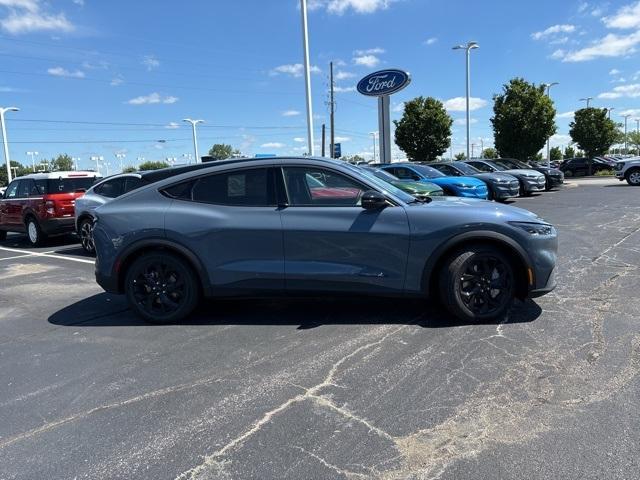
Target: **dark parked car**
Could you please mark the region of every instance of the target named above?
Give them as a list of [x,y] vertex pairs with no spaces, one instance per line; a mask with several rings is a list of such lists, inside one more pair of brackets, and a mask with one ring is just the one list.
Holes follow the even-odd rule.
[[[583,157],[584,158],[574,158],[565,160],[560,166],[559,169],[564,173],[565,177],[584,176],[589,174],[589,164],[588,159]],[[614,173],[614,166],[607,162],[594,158],[592,164],[592,174],[594,174],[603,171]]]
[[509,174],[497,172],[493,173],[483,172],[461,161],[454,161],[452,162],[432,163],[428,164],[448,176],[474,176],[484,181],[487,185],[489,192],[489,199],[494,200],[503,200],[519,196],[520,184],[517,178]]
[[509,164],[500,162],[500,159],[492,160],[487,160],[473,159],[464,161],[464,162],[476,168],[481,171],[492,173],[501,172],[506,173],[518,178],[520,185],[520,196],[531,195],[533,192],[544,191],[546,186],[546,180],[544,174],[530,168],[514,168]]
[[499,162],[509,165],[513,168],[528,169],[532,169],[542,173],[545,177],[545,190],[548,191],[562,185],[564,182],[564,174],[558,168],[549,168],[533,161],[529,161],[525,162],[514,159],[499,159]]
[[[105,290],[126,295],[132,309],[148,321],[160,323],[178,322],[197,306],[199,298],[265,294],[340,293],[416,297],[437,296],[454,315],[466,321],[482,321],[503,316],[514,298],[540,297],[554,288],[557,238],[556,229],[529,211],[480,200],[437,196],[425,203],[347,163],[317,158],[272,158],[222,161],[139,189],[97,208],[94,232],[97,281]],[[316,196],[312,179],[320,179],[324,193]],[[341,195],[338,191],[357,191],[357,195]],[[335,189],[332,196],[325,189]]]

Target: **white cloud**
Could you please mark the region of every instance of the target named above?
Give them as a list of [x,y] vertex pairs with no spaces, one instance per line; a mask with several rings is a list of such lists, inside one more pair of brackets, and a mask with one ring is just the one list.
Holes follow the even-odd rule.
[[621,8],[612,16],[603,18],[606,28],[625,29],[640,28],[640,1],[627,5]]
[[296,137],[292,140],[295,142],[299,143],[303,143],[307,141],[305,138],[301,137]]
[[328,13],[340,15],[344,14],[348,10],[352,10],[357,13],[366,14],[373,13],[379,10],[388,8],[395,0],[309,0],[308,7],[310,10],[325,9]]
[[583,48],[579,50],[566,52],[561,50],[554,52],[551,58],[560,59],[564,62],[580,62],[587,61],[602,57],[619,57],[628,55],[636,52],[637,45],[640,44],[640,31],[627,35],[608,34],[604,37],[591,43],[591,46]]
[[178,123],[174,122],[171,122],[164,127],[167,129],[176,129],[180,128],[180,125]]
[[559,33],[571,33],[575,32],[576,28],[574,25],[566,24],[560,24],[556,25],[553,25],[542,31],[536,32],[530,35],[535,40],[541,40],[552,36]]
[[374,48],[362,50],[355,50],[353,53],[354,56],[373,55],[385,54],[385,50],[379,47]]
[[282,143],[278,142],[268,142],[261,145],[259,146],[262,148],[272,148],[277,149],[284,148],[286,145]]
[[570,111],[568,112],[566,112],[559,114],[556,115],[556,118],[574,118],[575,111]]
[[629,115],[633,117],[640,117],[640,109],[629,109],[618,112],[618,113],[620,116],[624,116]]
[[110,85],[113,86],[117,86],[121,85],[124,81],[124,78],[120,75],[118,75],[111,80]]
[[[464,118],[458,118],[460,119],[455,119],[454,122],[455,125],[466,125],[466,119]],[[474,118],[471,118],[470,121],[471,124],[474,124],[478,122],[478,120]]]
[[150,71],[160,66],[160,62],[159,61],[154,55],[147,55],[145,56],[144,56],[142,61],[142,65],[146,67],[148,71]]
[[342,80],[352,78],[356,76],[354,73],[343,71],[338,71],[334,76],[335,81],[336,80]]
[[598,95],[598,98],[603,99],[614,99],[626,97],[629,98],[636,98],[640,97],[640,84],[631,84],[627,85],[623,85],[615,87],[612,91],[602,93]]
[[380,59],[374,55],[364,55],[358,56],[353,58],[354,64],[369,67],[374,67],[380,63]]
[[282,116],[286,117],[297,116],[301,114],[301,112],[296,110],[287,110],[282,112]]
[[339,86],[334,86],[334,92],[339,93],[343,93],[354,92],[356,91],[356,87],[354,86],[345,87]]
[[128,104],[133,105],[158,104],[162,103],[165,104],[172,104],[177,102],[179,98],[172,96],[168,96],[162,97],[158,92],[154,92],[148,95],[136,97],[127,101]]
[[4,86],[0,86],[0,93],[14,93],[25,92],[26,90],[21,89],[12,87]]
[[[304,66],[300,63],[295,64],[287,64],[278,66],[274,68],[270,71],[270,75],[274,76],[281,74],[286,74],[296,78],[302,76],[304,72]],[[310,69],[312,73],[321,73],[321,69],[313,64]]]
[[350,137],[336,136],[335,137],[335,142],[339,142],[342,143],[351,141],[351,139]]
[[84,6],[85,5],[85,1],[83,0],[72,0],[74,4],[81,6]]
[[622,72],[621,71],[617,69],[613,69],[609,71],[609,75],[618,75]]
[[392,112],[400,113],[404,112],[405,103],[403,102],[402,102],[395,105],[391,108]]
[[438,39],[439,38],[434,37],[430,37],[432,38],[429,38],[423,42],[424,44],[429,46],[434,44],[437,43]]
[[47,74],[54,76],[70,78],[85,78],[85,73],[79,70],[71,71],[67,70],[62,67],[52,67],[47,70]]
[[[66,32],[74,31],[75,27],[66,17],[63,13],[52,14],[47,12],[42,11],[40,0],[0,0],[0,5],[9,8],[9,14],[0,20],[0,28],[5,31],[14,35],[33,32],[43,31]],[[49,4],[44,4],[46,9]]]
[[[444,103],[445,110],[452,111],[466,111],[466,97],[457,97],[446,100]],[[469,101],[470,107],[470,111],[477,110],[484,107],[489,103],[485,100],[480,98],[474,97],[470,97]]]

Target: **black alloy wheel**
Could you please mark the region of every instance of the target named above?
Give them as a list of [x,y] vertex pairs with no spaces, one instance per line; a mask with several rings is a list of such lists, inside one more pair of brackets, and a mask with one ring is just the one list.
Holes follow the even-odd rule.
[[86,218],[81,221],[79,228],[79,234],[82,248],[89,254],[95,254],[95,246],[93,238],[93,233],[94,223],[91,218]]

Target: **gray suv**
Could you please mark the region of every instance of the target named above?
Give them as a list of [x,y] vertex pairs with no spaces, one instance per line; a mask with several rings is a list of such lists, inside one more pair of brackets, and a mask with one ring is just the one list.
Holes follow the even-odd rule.
[[554,289],[557,240],[555,228],[527,210],[474,199],[435,197],[421,201],[372,176],[365,175],[359,167],[332,160],[312,158],[268,158],[223,161],[134,190],[95,210],[96,281],[108,292],[125,294],[132,309],[146,320],[157,323],[175,323],[191,313],[201,297],[220,297],[274,294],[298,294],[341,293],[414,297],[430,296],[441,301],[452,314],[466,322],[491,320],[503,316],[515,298],[538,297]]

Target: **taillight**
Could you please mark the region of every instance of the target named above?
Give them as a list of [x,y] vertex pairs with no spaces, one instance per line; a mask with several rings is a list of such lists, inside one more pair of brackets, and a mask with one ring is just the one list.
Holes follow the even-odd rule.
[[50,200],[46,200],[48,201],[45,201],[45,209],[47,214],[54,215],[55,213],[55,202]]

